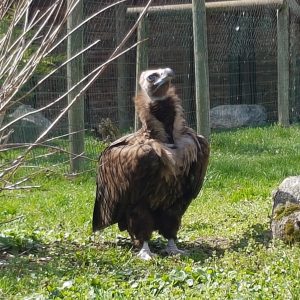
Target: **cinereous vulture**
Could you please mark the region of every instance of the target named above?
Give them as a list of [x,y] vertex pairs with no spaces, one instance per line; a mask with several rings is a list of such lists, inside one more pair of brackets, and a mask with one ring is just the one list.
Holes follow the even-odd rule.
[[121,231],[127,230],[135,245],[141,247],[138,256],[143,259],[148,260],[153,256],[148,244],[153,231],[157,231],[168,240],[166,251],[169,255],[184,253],[184,251],[178,249],[175,243],[183,215],[191,202],[198,194],[203,183],[209,159],[209,144],[204,137],[196,134],[193,129],[188,127],[184,118],[181,102],[171,83],[174,73],[170,68],[143,71],[139,81],[141,92],[135,98],[135,104],[142,126],[138,131],[118,139],[105,149],[100,157],[97,178],[97,186],[93,217],[93,230],[97,231],[116,223]]

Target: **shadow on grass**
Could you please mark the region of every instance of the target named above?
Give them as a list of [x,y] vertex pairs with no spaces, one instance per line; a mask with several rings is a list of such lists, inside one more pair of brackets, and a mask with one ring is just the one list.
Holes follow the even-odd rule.
[[255,241],[255,243],[260,244],[266,247],[268,247],[272,239],[271,233],[271,229],[266,229],[262,224],[258,223],[259,224],[252,225],[249,229],[249,230],[245,232],[239,240],[235,242],[231,245],[231,249],[235,251],[246,248],[249,244],[250,239]]
[[20,275],[24,276],[32,274],[47,274],[47,276],[64,276],[69,274],[69,272],[77,272],[93,263],[102,264],[102,259],[96,255],[101,247],[99,244],[95,244],[91,241],[85,244],[80,244],[70,240],[63,240],[45,244],[41,241],[36,239],[33,240],[30,236],[21,238],[17,236],[6,236],[0,238],[0,272],[8,276]]
[[[179,241],[177,244],[179,248],[186,251],[188,257],[198,262],[202,262],[211,257],[222,257],[226,251],[233,251],[238,252],[247,247],[251,240],[258,244],[268,247],[271,240],[271,235],[270,230],[266,229],[264,225],[259,223],[252,226],[235,240],[221,237],[211,237],[199,238],[192,242]],[[105,247],[112,248],[116,248],[116,247],[137,253],[138,249],[134,248],[131,242],[130,238],[119,237],[116,241],[110,241],[104,242]],[[167,256],[164,250],[166,246],[166,241],[159,237],[157,238],[153,238],[149,243],[151,251],[161,257],[165,257]]]
[[34,237],[29,235],[28,237],[20,236],[17,235],[13,236],[7,236],[3,235],[1,236],[0,237],[0,259],[5,260],[3,259],[8,259],[11,257],[26,255],[36,253],[42,248],[42,244],[39,240]]
[[[2,237],[0,239],[0,270],[12,274],[28,274],[34,270],[38,273],[44,273],[62,276],[67,275],[70,271],[75,272],[81,272],[73,270],[82,270],[88,267],[95,266],[100,266],[108,269],[112,269],[121,264],[119,255],[126,250],[134,255],[138,250],[133,247],[130,239],[121,237],[114,241],[96,242],[94,237],[84,244],[79,244],[73,241],[58,241],[48,244],[44,244],[40,241],[31,237],[24,238],[14,237]],[[250,241],[266,246],[267,248],[271,240],[270,232],[261,224],[255,224],[248,229],[238,240],[234,240],[220,237],[214,237],[200,238],[192,242],[178,242],[178,248],[188,251],[188,257],[198,262],[203,262],[211,257],[222,257],[226,251],[233,251],[238,252],[248,247]],[[167,243],[161,238],[155,238],[149,243],[152,251],[162,257],[167,256],[163,251]],[[122,259],[124,261],[130,257],[127,256]]]
[[266,229],[264,225],[257,223],[259,224],[252,225],[248,230],[244,232],[242,236],[235,240],[219,237],[214,237],[200,238],[191,243],[180,243],[181,247],[189,252],[189,257],[196,261],[204,262],[207,259],[211,257],[222,257],[226,251],[235,251],[237,252],[248,247],[250,241],[254,241],[255,243],[260,244],[266,247],[270,244],[271,240],[271,234],[270,230]]

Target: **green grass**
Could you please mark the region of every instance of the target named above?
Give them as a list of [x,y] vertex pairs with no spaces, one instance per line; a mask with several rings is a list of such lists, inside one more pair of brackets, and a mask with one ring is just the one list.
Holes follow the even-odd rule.
[[[41,167],[46,168],[50,170],[60,171],[62,173],[69,173],[69,140],[65,138],[61,138],[48,142],[46,142],[43,147],[41,146],[34,147],[27,155],[26,158],[25,163],[21,168],[26,170],[18,175],[26,174],[30,168],[30,172],[37,171]],[[90,158],[83,161],[84,166],[83,167],[84,170],[89,169],[95,169],[95,163],[98,159],[99,154],[104,148],[106,144],[101,142],[90,135],[87,134],[85,140],[85,157]],[[23,154],[27,147],[18,147],[16,148],[11,148],[5,151],[0,152],[0,163],[4,165],[16,159]]]
[[[95,188],[95,171],[75,179],[68,179],[61,175],[51,174],[37,178],[35,184],[40,184],[42,188],[29,191],[13,191],[0,194],[0,222],[21,216],[22,218],[0,226],[0,299],[271,299],[300,299],[300,249],[269,240],[269,226],[272,203],[271,193],[285,177],[300,174],[300,126],[285,128],[276,126],[261,128],[251,128],[213,134],[211,138],[212,149],[210,163],[204,187],[199,196],[191,205],[184,217],[182,227],[179,233],[179,243],[181,247],[189,250],[189,257],[166,257],[159,255],[152,261],[146,262],[138,260],[125,232],[121,233],[113,226],[94,236],[91,233],[91,220]],[[163,248],[165,241],[155,234],[150,247],[157,253]]]

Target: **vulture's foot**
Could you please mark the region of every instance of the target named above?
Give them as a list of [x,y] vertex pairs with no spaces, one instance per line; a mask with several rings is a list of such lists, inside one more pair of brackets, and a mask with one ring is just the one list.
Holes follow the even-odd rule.
[[150,250],[148,251],[144,249],[141,249],[137,256],[141,259],[144,260],[151,260],[154,256],[154,255]]
[[173,239],[169,239],[171,240],[168,240],[168,243],[166,249],[165,247],[165,252],[169,255],[186,255],[187,253],[188,252],[178,249]]
[[144,242],[142,247],[137,256],[141,259],[144,260],[150,260],[156,255],[151,252],[149,247],[148,242]]

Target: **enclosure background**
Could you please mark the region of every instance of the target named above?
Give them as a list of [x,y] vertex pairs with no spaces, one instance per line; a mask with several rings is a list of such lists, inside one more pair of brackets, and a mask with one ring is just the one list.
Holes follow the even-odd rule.
[[[270,5],[239,9],[211,11],[207,11],[207,27],[210,103],[211,107],[227,104],[262,104],[266,109],[269,123],[277,122],[277,40],[276,9],[274,9],[270,0]],[[147,14],[148,36],[146,43],[148,50],[149,67],[170,67],[177,73],[174,83],[182,101],[188,123],[195,128],[196,123],[195,116],[194,68],[192,14],[185,10],[180,12]],[[132,50],[109,66],[98,80],[89,88],[84,97],[85,105],[85,125],[87,136],[93,135],[102,119],[109,118],[121,133],[132,131],[134,126],[134,111],[133,98],[135,93],[136,75],[136,50]],[[137,19],[137,14],[127,14],[120,28],[120,15],[127,8],[133,6],[145,6],[147,0],[130,0],[99,15],[84,26],[83,45],[87,46],[97,39],[102,41],[83,55],[84,67],[84,74],[87,74],[106,60]],[[293,122],[298,122],[300,114],[300,17],[291,13],[289,32],[293,38],[290,47],[290,117]],[[52,101],[67,90],[67,76],[66,69],[61,69],[48,79],[23,102],[35,108],[39,108]],[[83,17],[88,16],[113,2],[101,0],[83,0]],[[67,99],[44,112],[45,116],[51,121],[67,103]],[[58,65],[66,56],[66,43],[63,43],[54,55],[53,64]],[[191,3],[191,0],[155,0],[151,5],[167,5]],[[53,135],[67,133],[68,129],[67,115],[54,130]],[[51,3],[47,0],[35,0],[32,5],[32,12],[45,7]],[[24,89],[30,89],[48,70],[36,73]],[[118,85],[122,82],[122,102],[119,98]],[[136,33],[127,44],[128,46],[137,40]],[[96,150],[89,149],[95,158],[98,154]],[[119,73],[121,65],[126,72]]]

